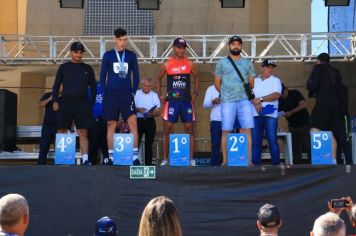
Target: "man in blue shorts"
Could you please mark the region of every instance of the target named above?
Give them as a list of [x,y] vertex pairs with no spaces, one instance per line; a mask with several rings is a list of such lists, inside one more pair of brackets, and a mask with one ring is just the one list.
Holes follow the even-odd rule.
[[[233,130],[236,117],[237,116],[239,123],[241,127],[240,131],[247,134],[248,142],[249,162],[251,163],[252,142],[251,135],[251,130],[254,126],[253,113],[253,105],[250,103],[253,102],[257,109],[259,102],[255,99],[250,102],[244,89],[244,85],[234,67],[226,56],[217,63],[215,74],[215,87],[220,92],[221,96],[222,132],[222,136],[221,147],[223,155],[223,161],[222,166],[227,166],[227,134]],[[240,71],[245,83],[252,83],[256,74],[253,66],[250,60],[245,58],[241,57],[242,45],[242,39],[237,36],[232,36],[229,41],[229,49],[231,58]]]
[[114,40],[115,44],[115,48],[106,52],[103,56],[100,75],[100,79],[101,87],[104,88],[103,107],[103,117],[107,122],[107,135],[109,158],[104,158],[104,164],[109,165],[113,165],[113,137],[120,114],[124,120],[127,120],[131,134],[133,134],[134,138],[133,165],[139,165],[141,164],[138,158],[138,137],[136,111],[134,100],[134,96],[138,88],[139,82],[139,69],[136,54],[125,47],[128,40],[127,33],[124,29],[119,28],[114,31],[115,36]]
[[[195,166],[195,162],[193,158],[194,148],[194,135],[193,122],[195,121],[194,104],[195,99],[198,94],[198,74],[195,66],[193,62],[187,58],[186,53],[187,42],[182,38],[176,38],[173,43],[173,49],[174,55],[162,64],[157,81],[157,92],[164,106],[162,114],[162,119],[164,120],[163,141],[163,159],[161,165],[162,166],[168,165],[168,149],[169,135],[172,131],[174,124],[178,122],[178,117],[180,117],[186,131],[190,136],[190,150],[191,166]],[[167,96],[161,96],[161,81],[166,74],[167,76]],[[194,75],[194,93],[191,95],[190,86],[190,76]]]

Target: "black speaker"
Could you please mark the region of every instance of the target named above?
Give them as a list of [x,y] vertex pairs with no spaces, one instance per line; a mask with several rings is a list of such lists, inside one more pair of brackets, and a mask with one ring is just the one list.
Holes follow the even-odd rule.
[[4,89],[0,89],[0,151],[8,151],[13,152],[16,148],[16,139],[17,117],[17,94]]

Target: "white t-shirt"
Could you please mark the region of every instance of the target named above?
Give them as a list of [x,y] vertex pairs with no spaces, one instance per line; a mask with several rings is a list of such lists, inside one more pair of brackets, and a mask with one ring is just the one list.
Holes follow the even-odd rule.
[[[136,108],[145,108],[147,113],[152,107],[157,106],[157,108],[160,108],[160,101],[157,93],[151,91],[148,93],[147,94],[142,91],[142,89],[141,89],[137,91],[135,97],[135,104]],[[138,118],[144,118],[144,117],[143,113],[138,112],[137,115]]]
[[212,108],[210,116],[210,120],[213,121],[221,121],[221,104],[219,104],[213,105],[212,102],[214,99],[219,97],[219,93],[216,89],[214,85],[213,85],[209,87],[208,87],[204,98],[203,107],[206,109]]
[[[280,79],[272,75],[270,77],[263,80],[259,77],[261,76],[255,78],[253,91],[257,99],[271,94],[276,92],[280,94],[281,94],[282,90],[281,82]],[[267,116],[276,118],[278,114],[278,107],[279,103],[277,98],[275,101],[267,102],[262,102],[262,107],[265,107],[270,104],[274,106],[276,109],[273,113],[264,115]],[[256,109],[254,109],[254,116],[258,116]]]

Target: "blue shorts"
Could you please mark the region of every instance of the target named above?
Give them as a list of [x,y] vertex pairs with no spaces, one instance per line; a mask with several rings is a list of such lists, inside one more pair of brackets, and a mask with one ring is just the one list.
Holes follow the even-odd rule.
[[121,118],[125,120],[127,120],[130,115],[136,114],[136,109],[133,95],[132,94],[128,92],[124,92],[116,90],[107,90],[103,98],[103,118],[106,120],[119,120],[121,113]]
[[171,100],[165,102],[164,107],[162,114],[162,119],[169,122],[173,123],[177,123],[178,121],[178,117],[180,116],[182,122],[185,123],[191,122],[195,121],[195,114],[194,109],[191,102],[185,101],[177,101]]
[[241,100],[229,102],[223,102],[221,103],[222,125],[222,130],[225,131],[232,131],[234,128],[235,121],[237,117],[240,128],[243,129],[254,128],[253,110],[253,106],[251,102],[247,99],[243,99]]

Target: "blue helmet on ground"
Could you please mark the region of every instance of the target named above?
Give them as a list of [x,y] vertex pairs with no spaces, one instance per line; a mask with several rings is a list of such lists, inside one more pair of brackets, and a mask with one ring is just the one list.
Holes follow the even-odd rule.
[[103,217],[97,221],[95,228],[95,236],[116,236],[116,233],[117,229],[116,224],[113,220],[106,216]]

